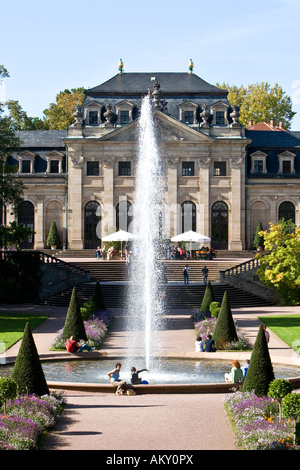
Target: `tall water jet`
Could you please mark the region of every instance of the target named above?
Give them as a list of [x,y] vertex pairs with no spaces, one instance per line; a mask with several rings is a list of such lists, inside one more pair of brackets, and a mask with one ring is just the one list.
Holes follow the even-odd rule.
[[162,269],[158,259],[159,255],[164,203],[164,191],[162,165],[155,135],[154,123],[150,96],[146,95],[142,100],[141,115],[139,120],[138,153],[136,165],[136,175],[135,198],[133,210],[133,232],[135,239],[133,243],[130,265],[130,283],[127,308],[128,318],[127,328],[130,333],[127,355],[136,356],[144,356],[145,366],[149,369],[156,354],[158,335],[154,333],[162,328],[163,296],[162,284]]

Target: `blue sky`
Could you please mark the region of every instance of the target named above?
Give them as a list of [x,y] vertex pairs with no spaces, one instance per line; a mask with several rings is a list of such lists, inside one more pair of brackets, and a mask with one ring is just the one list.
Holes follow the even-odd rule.
[[239,0],[223,1],[191,0],[187,2],[175,0],[148,1],[126,0],[115,0],[111,2],[102,0],[53,0],[49,3],[33,0],[12,0],[3,2],[0,9],[1,21],[0,61],[11,74],[0,91],[0,99],[16,99],[29,116],[43,116],[43,110],[55,101],[56,94],[60,91],[81,86],[88,88],[98,85],[118,73],[119,58],[123,59],[125,72],[187,72],[190,58],[194,61],[194,72],[209,83],[224,82],[239,85],[265,81],[273,85],[277,82],[293,100],[293,109],[298,112],[292,123],[292,130],[300,130],[300,91],[299,32],[300,0],[252,0],[244,3]]

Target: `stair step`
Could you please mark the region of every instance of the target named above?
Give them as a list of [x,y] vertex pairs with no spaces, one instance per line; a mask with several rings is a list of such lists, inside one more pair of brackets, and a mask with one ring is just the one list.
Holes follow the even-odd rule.
[[[166,307],[171,309],[174,308],[199,308],[205,291],[205,285],[186,286],[182,285],[165,285],[166,299]],[[230,304],[232,308],[237,308],[272,305],[272,304],[256,296],[225,284],[213,284],[213,291],[217,302],[221,302],[225,291],[227,291]],[[102,292],[107,308],[121,308],[126,306],[126,298],[128,289],[128,285],[124,284],[101,284]],[[70,300],[72,289],[68,289],[45,300],[46,304],[52,306],[68,306]],[[77,286],[77,290],[79,301],[81,305],[85,302],[90,300],[93,295],[95,288],[95,283],[85,283]]]

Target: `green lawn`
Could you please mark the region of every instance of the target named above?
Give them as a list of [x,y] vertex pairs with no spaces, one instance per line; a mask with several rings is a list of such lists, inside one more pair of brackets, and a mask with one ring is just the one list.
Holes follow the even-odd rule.
[[259,317],[259,320],[263,323],[287,344],[299,353],[300,353],[300,315],[280,315],[278,316],[271,316]]
[[40,314],[26,313],[13,313],[9,312],[5,313],[1,312],[0,315],[0,353],[5,351],[14,344],[22,338],[26,323],[29,322],[32,331],[43,322],[48,318],[47,315]]

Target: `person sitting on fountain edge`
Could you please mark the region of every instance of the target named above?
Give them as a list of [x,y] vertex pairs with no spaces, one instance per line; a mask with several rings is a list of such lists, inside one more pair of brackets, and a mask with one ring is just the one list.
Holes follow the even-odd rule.
[[216,351],[216,347],[211,335],[210,334],[207,337],[206,341],[205,339],[205,351],[208,352],[214,352]]
[[148,371],[148,369],[142,369],[138,371],[135,370],[137,369],[133,366],[131,369],[131,382],[133,385],[142,384],[147,384],[149,383],[138,376],[139,374],[140,373],[144,371]]

